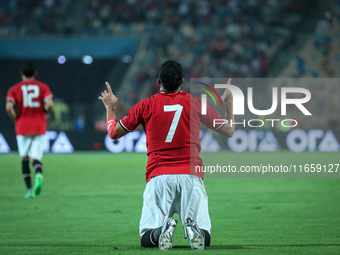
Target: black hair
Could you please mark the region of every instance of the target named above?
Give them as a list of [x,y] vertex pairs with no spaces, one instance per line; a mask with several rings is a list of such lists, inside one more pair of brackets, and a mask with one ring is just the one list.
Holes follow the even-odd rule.
[[172,60],[171,60],[164,62],[161,67],[159,76],[161,83],[165,90],[171,92],[171,91],[175,91],[181,84],[183,77],[183,70],[182,66],[178,63]]
[[22,66],[22,69],[21,70],[23,74],[24,75],[29,78],[33,77],[35,76],[36,68],[34,63],[32,62],[24,62]]

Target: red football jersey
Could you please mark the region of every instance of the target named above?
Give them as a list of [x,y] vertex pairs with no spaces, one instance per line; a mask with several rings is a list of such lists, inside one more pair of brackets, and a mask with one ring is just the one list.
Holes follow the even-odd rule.
[[37,80],[32,79],[28,79],[20,82],[10,88],[7,95],[6,101],[9,100],[14,102],[17,106],[17,118],[15,122],[15,130],[17,135],[36,135],[45,134],[46,130],[46,113],[44,110],[44,102],[48,99],[53,97],[48,85]]
[[148,182],[151,177],[167,174],[195,174],[203,179],[203,172],[198,173],[191,171],[196,165],[202,166],[202,161],[199,155],[200,149],[200,141],[199,132],[201,122],[211,129],[218,130],[221,126],[213,128],[213,119],[222,119],[216,110],[207,105],[207,115],[201,115],[201,99],[193,96],[185,92],[180,91],[175,93],[161,92],[152,96],[152,97],[141,101],[132,107],[127,115],[119,121],[122,127],[128,131],[133,131],[141,123],[146,134],[146,140],[148,160],[146,171],[146,181]]

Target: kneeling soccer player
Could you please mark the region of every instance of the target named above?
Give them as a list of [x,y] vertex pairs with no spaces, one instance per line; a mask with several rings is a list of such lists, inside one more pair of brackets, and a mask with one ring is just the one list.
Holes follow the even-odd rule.
[[[189,237],[191,248],[195,250],[201,250],[210,245],[211,224],[208,209],[208,200],[203,181],[203,172],[197,173],[192,170],[194,166],[202,166],[203,163],[199,155],[200,149],[199,130],[201,122],[225,137],[231,137],[234,132],[234,126],[223,124],[214,129],[213,124],[213,119],[222,119],[214,109],[207,105],[207,115],[201,115],[201,100],[181,90],[181,86],[184,82],[182,65],[172,60],[165,62],[161,67],[159,78],[157,82],[160,87],[160,92],[134,105],[126,116],[117,122],[114,109],[118,99],[112,92],[110,85],[106,83],[107,89],[99,96],[107,110],[107,130],[111,139],[117,139],[134,130],[141,124],[146,133],[146,139],[148,159],[146,177],[146,186],[143,197],[143,206],[139,229],[142,247],[157,247],[161,250],[171,250],[173,243],[172,239],[178,222],[172,216],[178,212],[184,227],[185,237]],[[233,119],[232,98],[231,93],[227,88],[221,98],[227,105],[227,116],[228,124]]]

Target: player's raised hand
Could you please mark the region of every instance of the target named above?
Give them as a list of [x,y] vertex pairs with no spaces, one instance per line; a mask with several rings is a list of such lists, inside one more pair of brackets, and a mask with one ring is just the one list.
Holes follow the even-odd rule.
[[116,105],[116,104],[118,100],[118,99],[113,93],[110,85],[107,81],[105,84],[106,84],[108,91],[109,95],[110,93],[111,99],[113,104]]
[[[221,100],[225,102],[225,103],[229,102],[227,103],[232,103],[233,101],[233,96],[231,92],[227,87],[226,89],[222,95],[221,98]],[[229,86],[231,83],[231,78],[230,78],[227,83]]]
[[113,94],[110,84],[107,82],[105,82],[107,88],[109,93],[112,95],[113,95]]
[[105,107],[111,106],[115,106],[117,103],[118,99],[113,93],[109,83],[107,82],[106,81],[107,90],[104,91],[100,94],[102,95],[97,98],[101,100],[102,100],[103,103]]

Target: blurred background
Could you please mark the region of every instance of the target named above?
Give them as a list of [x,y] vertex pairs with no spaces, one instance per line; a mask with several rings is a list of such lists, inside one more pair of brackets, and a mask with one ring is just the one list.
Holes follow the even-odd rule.
[[[179,62],[183,65],[186,82],[183,89],[188,91],[190,78],[212,77],[255,78],[331,78],[332,82],[312,82],[304,86],[312,92],[312,102],[309,109],[313,115],[313,121],[305,120],[298,109],[288,109],[287,118],[299,119],[299,129],[303,129],[296,137],[296,145],[308,140],[302,150],[319,150],[325,148],[331,151],[339,151],[340,86],[337,82],[340,72],[340,1],[332,0],[203,0],[199,1],[189,0],[125,0],[0,0],[0,64],[1,76],[0,97],[3,101],[3,106],[0,110],[0,153],[17,150],[13,124],[5,112],[5,100],[8,89],[20,80],[20,69],[23,61],[34,60],[38,69],[38,79],[49,85],[55,97],[55,105],[48,117],[48,131],[45,152],[71,152],[75,150],[108,150],[113,152],[130,151],[145,152],[145,137],[141,129],[127,138],[113,142],[106,138],[105,110],[98,98],[100,92],[105,89],[105,80],[109,82],[120,100],[117,108],[118,118],[123,117],[133,104],[158,92],[159,88],[156,82],[161,64],[170,58]],[[294,130],[278,127],[268,133],[267,126],[255,131],[256,147],[250,144],[252,129],[242,128],[247,134],[234,143],[242,145],[242,139],[250,139],[244,150],[276,150],[287,148],[287,135]],[[254,93],[254,100],[258,109],[268,109],[271,105],[271,93],[273,84],[262,84]],[[217,151],[228,148],[241,152],[228,144],[217,144],[212,133],[202,133],[203,151]]]

